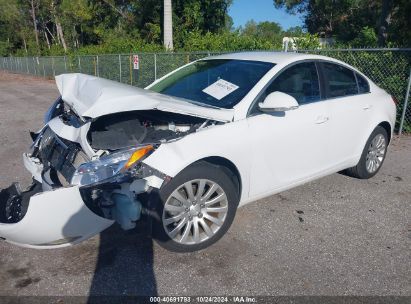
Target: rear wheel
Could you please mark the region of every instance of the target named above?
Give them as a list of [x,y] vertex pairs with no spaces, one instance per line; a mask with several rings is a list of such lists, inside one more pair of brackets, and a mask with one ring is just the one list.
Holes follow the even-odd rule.
[[363,179],[367,179],[373,177],[380,169],[385,159],[387,150],[388,140],[388,135],[386,130],[382,126],[377,126],[372,133],[369,138],[366,144],[362,153],[361,158],[358,164],[354,167],[347,169],[347,174],[353,177]]
[[235,215],[238,203],[238,190],[232,176],[225,170],[218,166],[204,162],[200,162],[187,168],[160,189],[159,198],[156,210],[158,220],[153,223],[153,232],[155,238],[161,246],[169,250],[179,252],[190,252],[206,248],[220,239],[230,227]]

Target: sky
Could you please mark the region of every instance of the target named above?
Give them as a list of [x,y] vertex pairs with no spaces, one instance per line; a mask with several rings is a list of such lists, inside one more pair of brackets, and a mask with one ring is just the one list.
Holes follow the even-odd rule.
[[275,9],[273,0],[233,0],[233,4],[229,7],[229,14],[232,18],[234,23],[234,27],[239,27],[237,26],[243,25],[248,21],[252,19],[257,22],[266,21],[271,21],[279,23],[285,30],[291,27],[298,26],[302,26],[303,24],[301,16],[297,15],[292,15],[287,13],[282,9]]

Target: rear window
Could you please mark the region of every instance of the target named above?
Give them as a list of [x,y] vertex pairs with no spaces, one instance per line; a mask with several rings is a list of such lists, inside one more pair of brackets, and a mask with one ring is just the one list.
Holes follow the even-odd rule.
[[328,98],[337,97],[341,97],[351,95],[358,94],[357,80],[353,71],[340,65],[329,63],[322,63],[323,70],[325,81],[325,85]]
[[368,81],[363,77],[357,73],[356,72],[356,76],[358,84],[358,90],[360,94],[362,93],[366,93],[370,92],[370,89]]

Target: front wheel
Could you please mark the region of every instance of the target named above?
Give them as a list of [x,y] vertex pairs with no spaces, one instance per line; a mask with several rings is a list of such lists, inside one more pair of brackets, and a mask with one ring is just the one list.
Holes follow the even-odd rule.
[[359,163],[354,167],[347,169],[347,174],[353,177],[363,179],[367,179],[373,177],[380,169],[385,159],[387,150],[388,140],[388,135],[386,130],[382,126],[377,126],[371,134],[365,146],[360,159]]
[[153,224],[154,237],[161,246],[171,251],[180,252],[192,252],[208,247],[220,239],[230,227],[235,215],[239,199],[238,190],[235,178],[229,171],[210,163],[202,162],[188,167],[160,189],[159,200],[156,207],[157,219]]

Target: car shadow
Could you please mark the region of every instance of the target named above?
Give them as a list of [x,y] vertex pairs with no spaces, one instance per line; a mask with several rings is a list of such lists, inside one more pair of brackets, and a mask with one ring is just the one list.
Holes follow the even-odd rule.
[[134,296],[157,296],[157,288],[155,276],[153,268],[153,242],[146,222],[141,221],[137,223],[137,227],[131,231],[124,231],[116,224],[101,233],[96,266],[89,292],[88,303],[123,303],[129,301]]

